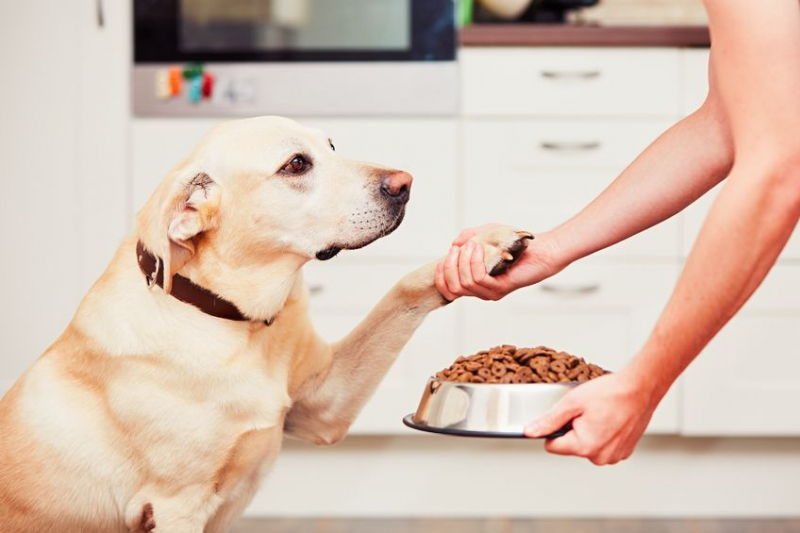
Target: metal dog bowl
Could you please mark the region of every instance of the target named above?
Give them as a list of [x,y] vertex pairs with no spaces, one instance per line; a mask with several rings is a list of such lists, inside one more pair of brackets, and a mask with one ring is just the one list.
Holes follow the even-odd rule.
[[[580,383],[490,384],[450,382],[430,377],[416,413],[410,414],[403,419],[404,424],[416,430],[460,436],[512,438],[525,438],[523,433],[525,426],[547,411],[570,390]],[[554,438],[564,434],[572,428],[567,426],[544,438]]]

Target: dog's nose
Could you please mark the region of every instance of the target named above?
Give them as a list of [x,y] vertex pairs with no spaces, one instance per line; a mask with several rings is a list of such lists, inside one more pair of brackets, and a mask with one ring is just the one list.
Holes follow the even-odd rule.
[[413,179],[411,175],[406,172],[400,171],[394,171],[383,177],[381,183],[381,189],[382,193],[394,201],[400,202],[404,202],[408,201],[410,194],[410,190]]

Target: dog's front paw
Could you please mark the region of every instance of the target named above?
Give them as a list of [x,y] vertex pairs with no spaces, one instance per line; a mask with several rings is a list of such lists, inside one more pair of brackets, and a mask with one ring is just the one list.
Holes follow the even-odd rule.
[[531,233],[504,226],[499,226],[475,235],[471,240],[484,248],[484,261],[487,271],[492,276],[497,276],[505,273],[508,269],[520,256],[534,237]]

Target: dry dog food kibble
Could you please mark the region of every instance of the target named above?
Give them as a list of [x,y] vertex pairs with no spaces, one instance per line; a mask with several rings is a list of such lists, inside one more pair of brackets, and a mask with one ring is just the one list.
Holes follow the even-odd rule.
[[559,352],[542,346],[534,348],[519,348],[509,345],[503,345],[468,356],[461,356],[448,368],[441,371],[436,376],[439,380],[469,383],[501,383],[508,384],[585,382],[603,375],[608,372],[596,365],[588,363],[583,359],[564,352]]

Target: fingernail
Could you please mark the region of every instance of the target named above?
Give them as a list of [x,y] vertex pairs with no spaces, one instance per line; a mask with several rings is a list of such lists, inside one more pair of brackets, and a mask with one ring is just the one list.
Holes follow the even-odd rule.
[[529,436],[535,437],[539,435],[541,428],[539,424],[534,422],[525,427],[524,433]]

